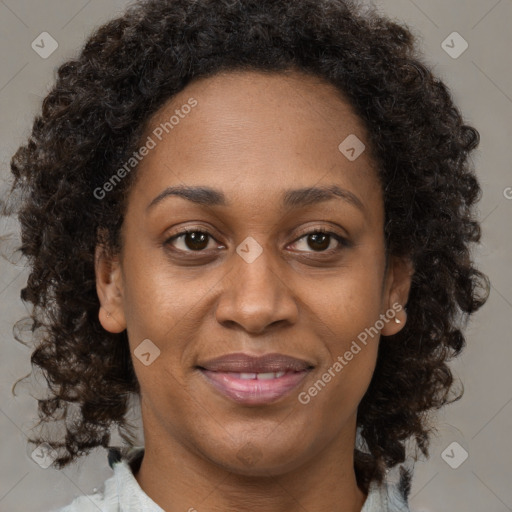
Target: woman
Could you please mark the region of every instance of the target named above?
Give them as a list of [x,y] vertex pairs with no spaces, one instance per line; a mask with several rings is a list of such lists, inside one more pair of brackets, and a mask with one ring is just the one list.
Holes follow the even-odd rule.
[[[418,455],[405,451],[408,440],[428,456],[430,412],[454,400],[452,374],[446,362],[464,348],[463,324],[485,301],[489,284],[470,259],[471,244],[480,240],[480,228],[473,212],[481,191],[468,155],[478,145],[478,131],[465,124],[445,85],[423,63],[408,29],[350,1],[152,0],[139,2],[92,34],[80,55],[60,66],[56,85],[44,101],[30,139],[13,157],[14,188],[24,192],[17,209],[22,229],[22,249],[32,268],[22,299],[34,303],[34,327],[39,339],[31,361],[45,372],[51,395],[39,403],[42,423],[64,420],[60,437],[37,436],[31,440],[60,469],[97,446],[109,447],[110,429],[116,425],[128,445],[108,452],[114,474],[97,494],[78,498],[62,511],[243,511],[334,510],[346,512],[407,511],[411,474],[406,463]],[[145,447],[134,446],[133,432],[126,419],[130,397],[140,397]],[[398,485],[386,477],[391,468],[400,470]]]

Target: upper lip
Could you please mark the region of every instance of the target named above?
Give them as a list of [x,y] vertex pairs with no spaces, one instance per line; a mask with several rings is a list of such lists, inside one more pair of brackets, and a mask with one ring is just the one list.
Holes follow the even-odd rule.
[[270,353],[257,357],[242,353],[231,353],[204,362],[198,365],[201,368],[211,371],[222,372],[245,373],[258,373],[288,371],[302,371],[313,367],[313,365],[304,360],[277,353]]

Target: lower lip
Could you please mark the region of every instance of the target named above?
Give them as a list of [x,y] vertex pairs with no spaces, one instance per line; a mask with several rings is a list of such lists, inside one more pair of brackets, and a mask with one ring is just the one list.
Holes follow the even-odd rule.
[[201,373],[205,376],[207,381],[217,390],[225,396],[241,404],[250,405],[260,405],[274,402],[283,397],[299,385],[309,372],[309,370],[300,371],[300,372],[287,373],[281,377],[267,380],[249,379],[242,379],[234,377],[232,373],[215,372],[203,369],[200,369]]

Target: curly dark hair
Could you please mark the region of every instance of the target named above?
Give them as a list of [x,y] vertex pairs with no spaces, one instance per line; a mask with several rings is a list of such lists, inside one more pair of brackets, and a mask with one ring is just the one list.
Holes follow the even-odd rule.
[[[135,170],[101,201],[93,194],[138,148],[149,117],[194,79],[232,70],[257,70],[273,74],[294,70],[318,77],[337,87],[349,101],[369,132],[369,149],[377,165],[384,198],[386,254],[410,258],[415,268],[407,305],[408,321],[401,331],[380,344],[375,372],[358,410],[357,425],[365,446],[355,449],[355,470],[359,486],[367,491],[370,481],[382,482],[386,470],[406,460],[406,442],[412,439],[426,457],[433,427],[429,413],[463,396],[454,392],[454,376],[446,363],[466,346],[463,331],[469,316],[484,304],[489,294],[489,279],[474,266],[469,250],[482,236],[473,208],[482,193],[468,156],[479,143],[479,131],[465,123],[446,85],[432,72],[417,48],[415,35],[407,27],[382,15],[375,7],[364,7],[351,0],[149,0],[132,3],[121,16],[96,29],[78,56],[59,66],[56,83],[44,100],[26,145],[21,146],[12,158],[13,192],[21,193],[14,209],[21,224],[21,250],[30,265],[30,275],[20,298],[33,304],[31,315],[34,347],[30,363],[42,369],[51,394],[39,401],[39,425],[65,419],[65,435],[53,440],[38,436],[30,442],[47,441],[59,454],[53,465],[60,469],[97,446],[108,447],[112,426],[130,443],[133,433],[126,418],[130,399],[140,391],[131,361],[126,331],[115,335],[104,330],[98,320],[99,301],[95,285],[94,252],[96,244],[103,243],[115,254],[121,248],[120,231],[126,206],[127,191],[134,181]],[[80,411],[70,422],[72,407]]]

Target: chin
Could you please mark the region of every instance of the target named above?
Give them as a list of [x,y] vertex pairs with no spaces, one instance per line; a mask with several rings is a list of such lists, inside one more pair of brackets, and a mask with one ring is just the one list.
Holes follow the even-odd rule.
[[[303,463],[306,458],[305,454],[301,455],[297,449],[286,448],[281,444],[275,447],[268,443],[268,439],[265,439],[258,443],[254,441],[249,441],[242,445],[237,451],[233,451],[225,449],[217,456],[210,457],[209,459],[231,473],[246,476],[263,477],[283,475],[297,468]],[[299,443],[297,448],[303,449],[303,444]],[[229,457],[225,456],[229,453]]]

